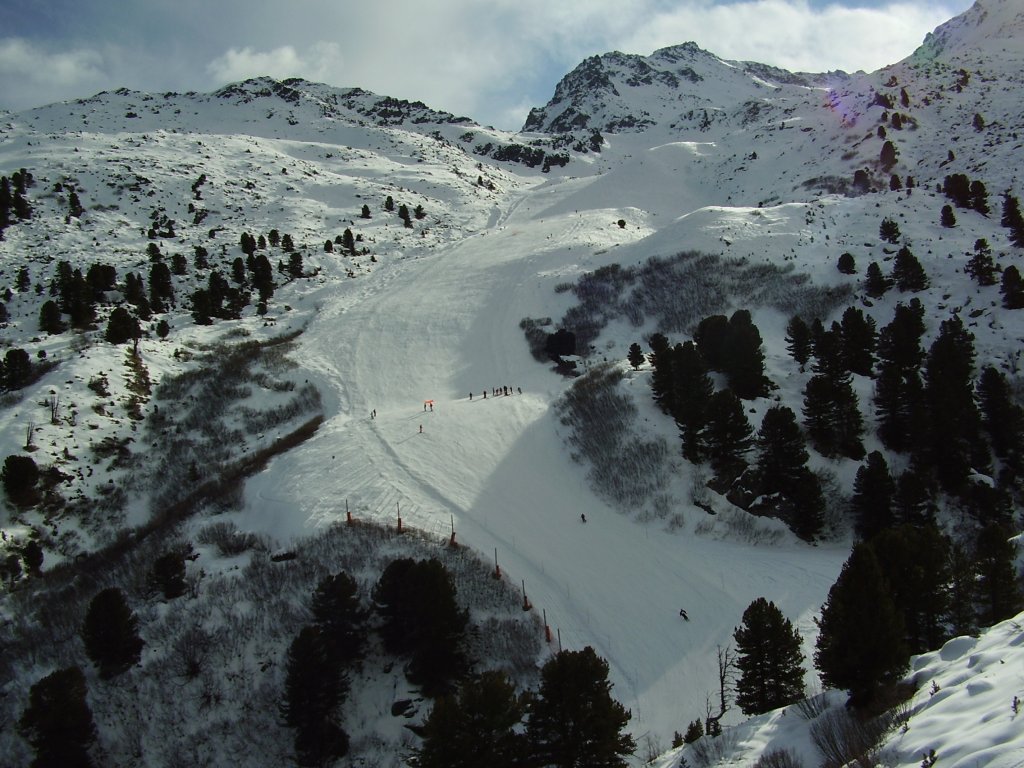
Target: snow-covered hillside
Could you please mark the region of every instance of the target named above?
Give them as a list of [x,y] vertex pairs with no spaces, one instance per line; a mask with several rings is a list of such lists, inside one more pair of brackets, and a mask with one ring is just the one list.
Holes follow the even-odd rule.
[[[560,83],[549,105],[533,110],[522,134],[503,133],[420,105],[299,80],[252,79],[211,94],[145,94],[124,90],[0,117],[0,174],[30,171],[33,218],[9,225],[0,244],[0,290],[9,289],[2,343],[56,365],[32,386],[4,396],[0,413],[0,456],[25,454],[58,471],[58,503],[49,509],[20,511],[4,499],[0,523],[10,549],[33,537],[44,544],[44,572],[113,543],[124,526],[143,526],[212,474],[200,449],[233,467],[315,422],[298,447],[274,455],[219,507],[185,520],[180,535],[192,539],[213,516],[269,541],[268,552],[287,552],[347,517],[414,527],[440,548],[452,533],[524,592],[554,633],[546,651],[591,646],[611,664],[612,694],[630,709],[640,757],[662,753],[717,693],[715,661],[751,601],[764,595],[796,624],[811,659],[819,611],[849,551],[850,533],[841,511],[859,463],[813,455],[811,464],[834,478],[831,537],[812,546],[798,540],[777,521],[753,518],[710,493],[693,502],[703,478],[678,455],[678,432],[650,400],[650,367],[626,364],[627,347],[661,330],[680,342],[692,328],[663,329],[655,316],[612,320],[578,360],[582,368],[607,361],[625,371],[621,390],[638,409],[630,428],[669,445],[659,494],[629,509],[594,492],[587,464],[575,461],[555,406],[572,382],[533,357],[519,325],[524,318],[561,318],[575,301],[565,286],[608,264],[630,266],[692,250],[781,267],[846,296],[883,327],[907,293],[867,300],[861,285],[869,262],[889,270],[896,247],[878,238],[882,217],[893,218],[928,274],[925,346],[954,312],[975,334],[979,363],[996,365],[1019,384],[1024,314],[1002,309],[998,286],[977,286],[963,271],[977,240],[985,237],[1002,267],[1023,262],[998,220],[999,193],[1022,194],[1020,122],[1024,104],[1021,12],[1013,0],[983,0],[939,29],[908,59],[874,73],[793,74],[751,63],[726,62],[688,42],[644,57],[615,53],[589,59]],[[906,731],[891,737],[891,765],[919,765],[927,748],[961,765],[1024,765],[1011,699],[1024,693],[1018,670],[1019,625],[1008,621],[978,639],[960,638],[914,662],[917,692]],[[252,302],[237,319],[195,324],[191,299],[215,268],[230,279],[243,234],[268,235],[289,234],[301,256],[301,276],[287,270],[290,254],[272,243],[260,247],[274,268],[276,287],[263,315]],[[125,300],[124,274],[150,275],[153,243],[165,260],[184,257],[171,306],[144,323],[139,349],[148,381],[103,334],[112,304]],[[44,334],[38,320],[62,260],[85,272],[94,263],[115,265],[119,278],[92,330]],[[213,414],[198,410],[196,389],[172,398],[160,386],[223,358],[238,341],[272,342],[293,334],[282,352],[254,362],[260,382]],[[775,306],[752,307],[776,391],[747,404],[752,425],[775,403],[799,409],[808,377],[784,350],[785,311]],[[794,746],[810,765],[817,758],[793,711],[746,722],[734,707],[723,722],[735,727],[728,764],[751,765],[767,746]],[[381,765],[399,765],[403,729],[387,707],[409,691],[390,678],[347,726],[376,745]],[[6,715],[17,718],[32,682],[60,663],[89,663],[66,637],[58,649],[6,660]],[[957,209],[957,227],[940,227],[943,178],[957,172],[985,182],[994,214]],[[236,577],[256,553],[228,560],[202,547],[200,591]],[[165,607],[149,606],[153,623],[137,681],[173,651],[160,635]],[[279,422],[251,415],[282,407],[311,384],[319,395]],[[260,658],[238,661],[254,690],[272,699]],[[13,614],[28,602],[8,599],[2,612],[10,627],[46,620]],[[124,760],[132,742],[110,721],[102,728]],[[96,695],[95,717],[125,710],[124,700]],[[182,433],[197,436],[186,461],[167,447]],[[424,214],[405,227],[388,199]],[[982,717],[990,725],[972,740],[953,739]],[[861,403],[871,400],[873,379],[854,377]],[[267,643],[279,653],[266,674],[276,685],[285,646]],[[740,308],[738,295],[714,296],[723,313]],[[855,275],[835,269],[842,253],[855,257]],[[24,757],[26,745],[9,733],[0,742]],[[880,158],[887,140],[898,154],[887,168]],[[358,241],[351,252],[340,245],[346,228]],[[85,212],[68,213],[73,191]],[[881,448],[868,425],[867,450]],[[161,738],[150,722],[141,740]]]

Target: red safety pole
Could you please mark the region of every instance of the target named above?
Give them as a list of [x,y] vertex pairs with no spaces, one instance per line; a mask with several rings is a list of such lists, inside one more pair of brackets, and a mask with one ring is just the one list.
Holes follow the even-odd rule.
[[525,588],[525,578],[522,582],[523,598],[523,611],[528,611],[532,609],[532,605],[529,600],[526,593]]
[[396,501],[397,517],[397,532],[402,533],[403,531],[401,514],[400,513],[400,504]]
[[497,548],[495,548],[495,570],[493,576],[496,579],[501,579],[501,574],[500,567],[497,561]]
[[346,521],[348,525],[352,525],[353,521],[351,513],[349,509],[349,504],[346,498]]
[[546,642],[549,644],[552,642],[552,637],[551,630],[546,618],[546,609],[542,610],[543,615],[545,635]]

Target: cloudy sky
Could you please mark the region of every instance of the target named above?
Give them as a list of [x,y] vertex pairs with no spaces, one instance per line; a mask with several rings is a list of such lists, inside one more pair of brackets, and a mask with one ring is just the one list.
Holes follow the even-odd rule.
[[502,128],[519,129],[530,107],[547,102],[558,80],[587,56],[615,50],[646,55],[661,47],[692,41],[723,58],[758,61],[797,71],[872,70],[907,57],[934,27],[969,8],[973,0],[412,0],[111,0],[0,0],[0,109],[19,110],[123,87],[147,91],[206,91],[253,76],[300,77],[341,87],[358,86],[385,95],[414,100]]

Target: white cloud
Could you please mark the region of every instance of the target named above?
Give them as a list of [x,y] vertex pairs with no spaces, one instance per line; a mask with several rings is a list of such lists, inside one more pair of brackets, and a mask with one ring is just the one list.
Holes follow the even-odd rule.
[[265,75],[280,79],[291,77],[300,77],[315,81],[328,79],[343,71],[344,60],[339,44],[321,41],[310,45],[301,52],[291,45],[285,45],[263,53],[248,47],[240,49],[232,48],[208,64],[206,69],[217,85],[246,79],[250,77]]
[[103,67],[103,57],[97,51],[88,49],[50,50],[18,38],[0,38],[0,81],[3,85],[4,103],[12,108],[23,108],[40,104],[40,94],[45,94],[49,101],[74,98],[92,94],[83,93],[83,89],[93,88],[108,79]]
[[645,52],[691,40],[722,58],[757,61],[796,71],[859,70],[871,71],[906,57],[921,43],[925,34],[955,14],[955,10],[934,3],[904,2],[872,7],[844,7],[835,3],[816,9],[803,0],[746,0],[726,5],[695,3],[654,15],[623,43],[632,50]]

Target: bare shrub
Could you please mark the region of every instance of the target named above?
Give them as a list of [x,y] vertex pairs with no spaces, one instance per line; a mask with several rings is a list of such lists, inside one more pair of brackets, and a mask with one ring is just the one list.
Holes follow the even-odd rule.
[[704,736],[691,744],[690,753],[694,758],[698,766],[705,768],[721,763],[731,758],[736,749],[738,742],[738,734],[735,729],[727,729],[717,736]]
[[548,360],[548,356],[546,348],[548,333],[544,328],[552,326],[552,321],[550,317],[543,318],[525,318],[519,322],[519,326],[524,332],[532,356],[539,362],[544,362]]
[[756,763],[753,768],[803,768],[803,763],[792,749],[773,749],[763,753]]
[[171,651],[169,661],[174,674],[179,678],[185,680],[192,680],[197,678],[205,669],[215,638],[204,630],[197,627],[192,627],[184,631],[175,641]]
[[823,755],[825,768],[840,768],[853,761],[867,761],[870,765],[870,757],[875,751],[888,731],[890,725],[886,718],[862,719],[852,714],[844,708],[834,707],[817,718],[810,726],[811,740]]
[[220,554],[224,556],[235,556],[250,550],[263,550],[268,548],[257,534],[240,532],[233,522],[216,522],[202,528],[196,535],[196,541],[205,545],[215,546]]
[[624,268],[613,264],[582,276],[572,288],[580,302],[565,313],[560,325],[576,334],[579,349],[586,350],[610,321],[624,316],[633,327],[640,327],[647,317],[655,318],[659,330],[665,333],[690,333],[702,318],[740,306],[752,307],[771,306],[787,316],[824,317],[847,300],[851,292],[849,287],[814,286],[808,275],[795,272],[794,267],[749,262],[745,259],[725,259],[715,254],[687,251],[668,257],[653,257],[639,268]]
[[669,447],[662,438],[647,439],[637,434],[631,429],[637,413],[634,402],[617,388],[624,376],[621,370],[609,364],[597,366],[575,382],[555,405],[561,424],[571,429],[567,441],[573,450],[573,459],[590,463],[589,479],[599,493],[606,498],[631,509],[640,509],[646,501],[664,488],[668,473],[664,471],[670,455]]
[[795,704],[798,711],[803,718],[808,721],[812,721],[830,708],[828,695],[820,691],[815,692],[809,691],[805,691],[806,696]]

